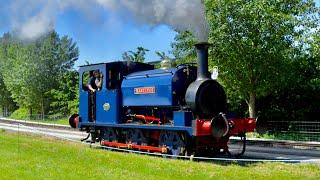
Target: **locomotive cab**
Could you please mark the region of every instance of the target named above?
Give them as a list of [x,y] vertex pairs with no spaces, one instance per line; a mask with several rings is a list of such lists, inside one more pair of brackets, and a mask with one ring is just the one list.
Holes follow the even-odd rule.
[[[80,102],[79,111],[79,115],[78,122],[75,123],[77,116],[72,116],[72,120],[68,119],[71,125],[76,127],[89,126],[92,124],[103,123],[110,123],[115,124],[119,122],[120,118],[119,116],[121,104],[118,102],[121,102],[121,84],[123,77],[129,74],[137,71],[148,70],[154,69],[154,66],[149,64],[129,62],[113,62],[109,63],[104,63],[82,66],[80,66],[79,71]],[[88,82],[93,71],[98,71],[101,75],[102,80],[102,84],[101,88],[92,93],[88,88]]]

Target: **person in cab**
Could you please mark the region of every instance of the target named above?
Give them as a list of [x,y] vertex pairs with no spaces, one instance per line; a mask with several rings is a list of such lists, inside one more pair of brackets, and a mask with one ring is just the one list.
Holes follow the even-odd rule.
[[97,70],[96,69],[93,73],[93,74],[89,80],[88,85],[87,85],[89,90],[92,92],[95,92],[96,90],[100,90],[102,86],[102,74]]

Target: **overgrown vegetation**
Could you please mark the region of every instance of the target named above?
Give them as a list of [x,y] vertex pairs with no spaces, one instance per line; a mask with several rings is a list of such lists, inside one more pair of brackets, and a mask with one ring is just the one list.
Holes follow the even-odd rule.
[[46,138],[40,138],[35,136],[22,134],[13,134],[0,131],[0,141],[1,145],[0,152],[0,171],[2,179],[89,179],[124,179],[206,179],[285,179],[320,179],[320,166],[317,164],[294,164],[272,163],[261,163],[242,165],[233,164],[225,165],[212,163],[194,162],[179,160],[174,160],[131,154],[105,151],[96,149],[92,149],[85,145]]

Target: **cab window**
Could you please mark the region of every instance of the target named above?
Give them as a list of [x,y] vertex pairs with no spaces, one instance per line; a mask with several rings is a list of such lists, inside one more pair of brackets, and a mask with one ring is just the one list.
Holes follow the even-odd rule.
[[101,90],[101,89],[103,82],[103,75],[98,69],[96,70],[87,71],[83,72],[82,77],[82,89],[86,91],[90,90],[89,89],[88,86],[91,82],[92,85],[91,86],[97,90]]
[[109,69],[108,72],[108,76],[107,89],[111,90],[114,89],[119,89],[121,85],[121,73],[117,70],[113,69]]

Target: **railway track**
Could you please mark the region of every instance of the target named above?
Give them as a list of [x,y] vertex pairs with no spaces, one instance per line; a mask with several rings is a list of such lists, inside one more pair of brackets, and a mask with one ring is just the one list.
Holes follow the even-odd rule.
[[[247,142],[246,152],[241,158],[230,158],[226,156],[220,156],[212,158],[204,157],[182,156],[174,156],[174,158],[187,159],[206,161],[235,162],[281,162],[294,163],[305,162],[320,163],[320,143],[315,142],[311,143],[288,141],[275,141],[267,140],[249,139]],[[38,134],[44,136],[50,136],[62,139],[77,142],[81,142],[79,141],[88,135],[84,132],[77,131],[67,126],[61,125],[52,125],[43,123],[23,121],[19,121],[10,119],[0,118],[0,129],[4,129],[8,131],[15,131]],[[102,148],[115,151],[120,151],[133,153],[146,154],[154,156],[171,157],[171,155],[143,152],[118,148],[102,147]],[[237,143],[237,138],[233,138],[231,141],[231,148],[236,149]],[[100,144],[90,144],[91,147],[101,148]]]
[[36,127],[41,127],[53,129],[63,129],[73,131],[77,131],[78,133],[78,130],[76,130],[67,125],[54,124],[44,123],[43,123],[39,121],[38,122],[34,121],[21,120],[17,120],[13,119],[0,117],[0,121],[1,123],[12,124],[16,124],[18,123],[22,125],[26,125]]

